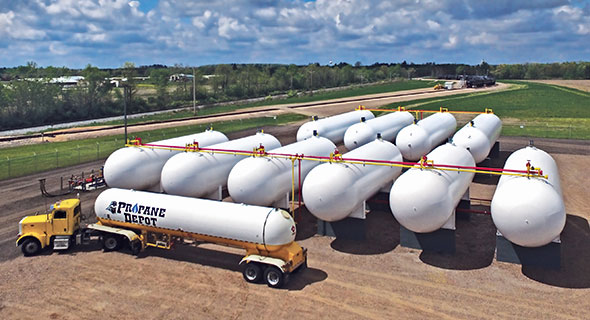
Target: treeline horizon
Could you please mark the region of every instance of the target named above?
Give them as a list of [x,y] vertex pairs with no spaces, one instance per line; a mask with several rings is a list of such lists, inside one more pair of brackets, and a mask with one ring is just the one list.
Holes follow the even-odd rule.
[[[270,73],[281,68],[309,68],[313,66],[317,68],[332,68],[341,69],[347,67],[372,70],[376,69],[391,68],[400,76],[427,77],[440,77],[446,75],[490,75],[498,79],[530,80],[561,79],[590,79],[590,62],[584,61],[541,63],[490,64],[484,61],[476,66],[462,63],[446,63],[438,64],[434,62],[428,62],[419,64],[403,62],[396,63],[376,63],[369,65],[363,65],[358,61],[354,65],[344,62],[336,64],[322,65],[316,62],[305,65],[289,64],[266,64],[262,63],[242,64],[238,63],[207,65],[193,67],[188,65],[176,64],[171,66],[162,64],[142,65],[135,68],[136,75],[140,77],[149,77],[152,70],[157,69],[169,70],[173,73],[192,73],[193,68],[201,75],[214,75],[219,67],[229,67],[233,70],[249,67],[269,69]],[[62,76],[79,76],[84,69],[51,66],[40,67],[32,60],[23,65],[14,67],[0,67],[0,81],[7,81],[28,78],[56,78]],[[125,75],[125,66],[117,68],[101,68],[93,66],[99,70],[106,72],[108,77],[120,77]]]
[[[542,63],[499,64],[495,65],[483,61],[477,65],[472,65],[460,63],[448,63],[438,64],[434,62],[428,62],[420,64],[403,62],[399,63],[376,63],[369,65],[362,65],[359,61],[353,65],[345,62],[341,62],[337,64],[323,65],[312,63],[306,65],[288,64],[266,64],[262,63],[242,64],[235,63],[195,66],[176,64],[171,66],[159,64],[145,65],[134,67],[136,76],[143,77],[149,77],[152,70],[159,69],[169,70],[171,74],[178,73],[192,73],[193,67],[199,75],[215,75],[218,68],[229,67],[233,70],[241,69],[249,67],[269,69],[271,73],[281,68],[308,68],[312,67],[321,68],[341,69],[347,67],[355,69],[366,69],[370,70],[387,68],[397,72],[398,76],[427,77],[441,77],[447,75],[489,75],[499,79],[512,79],[516,80],[523,79],[539,80],[552,79],[590,79],[590,61]],[[79,76],[84,69],[51,66],[40,67],[32,60],[23,65],[12,67],[0,67],[0,81],[7,81],[28,78],[56,78],[62,76]],[[125,66],[117,68],[101,68],[87,64],[107,73],[107,77],[120,77],[125,75]]]
[[[540,64],[514,64],[490,65],[483,61],[479,65],[422,63],[379,63],[364,67],[359,61],[353,65],[342,63],[321,66],[318,62],[306,65],[258,64],[224,64],[194,67],[181,65],[167,66],[162,65],[136,66],[128,61],[120,68],[103,69],[90,65],[83,69],[72,69],[64,67],[39,67],[32,61],[23,66],[0,69],[0,130],[6,130],[121,115],[125,101],[123,91],[109,82],[108,78],[123,77],[129,80],[124,84],[128,87],[127,108],[129,114],[168,109],[191,105],[193,97],[193,80],[187,77],[175,82],[169,81],[172,74],[195,74],[195,92],[199,105],[284,94],[290,97],[320,89],[393,81],[418,77],[442,77],[450,75],[487,75],[502,79],[590,79],[590,62],[571,62]],[[36,80],[81,75],[85,80],[74,86],[65,86],[47,81]]]

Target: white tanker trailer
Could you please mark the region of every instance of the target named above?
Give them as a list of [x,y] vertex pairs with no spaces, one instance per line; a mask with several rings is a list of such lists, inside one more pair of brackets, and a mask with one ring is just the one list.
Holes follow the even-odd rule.
[[455,134],[452,139],[453,144],[466,148],[472,155],[476,163],[479,163],[486,159],[495,143],[500,135],[502,128],[502,122],[497,116],[491,113],[486,113],[484,114],[480,114],[458,131]]
[[565,226],[566,215],[557,166],[552,157],[544,151],[531,146],[513,152],[506,161],[504,169],[521,170],[529,163],[536,168],[540,168],[549,178],[513,176],[503,175],[499,181],[491,203],[491,213],[493,221],[500,233],[511,242],[524,247],[538,247],[546,245],[557,239]]
[[[249,157],[238,162],[230,172],[227,183],[228,191],[234,202],[265,206],[270,205],[287,209],[289,194],[292,188],[292,161],[284,158],[260,157]],[[317,156],[328,157],[337,147],[329,140],[323,137],[313,136],[311,138],[290,144],[286,146],[268,151],[269,153],[286,154],[296,154],[308,156]],[[294,162],[295,182],[295,190],[299,189],[299,172],[301,172],[301,181],[303,181],[311,169],[320,164],[320,161],[302,160],[300,169],[298,160]]]
[[[314,168],[307,176],[303,184],[302,193],[305,205],[312,214],[322,220],[330,222],[341,220],[349,216],[360,218],[365,218],[365,201],[377,193],[380,189],[389,184],[401,174],[401,167],[344,163],[323,163]],[[402,156],[398,149],[391,143],[377,138],[371,142],[341,156],[346,159],[366,159],[390,161],[402,161]]]
[[[444,226],[454,230],[454,220],[451,219],[459,202],[468,189],[474,177],[474,173],[470,172],[448,171],[429,168],[421,168],[417,166],[402,174],[394,183],[390,192],[390,207],[394,216],[400,224],[409,230],[419,233],[427,233],[435,231]],[[427,159],[435,164],[439,164],[474,167],[475,163],[470,153],[464,148],[447,143],[438,147],[427,155]]]
[[17,242],[26,256],[39,253],[41,249],[53,244],[54,250],[65,250],[76,244],[86,244],[97,238],[102,240],[103,248],[107,251],[119,250],[125,243],[130,246],[135,255],[148,246],[170,249],[174,243],[183,243],[184,239],[241,248],[247,251],[242,261],[244,279],[249,282],[258,282],[263,279],[271,287],[281,287],[287,280],[289,274],[306,266],[307,252],[295,242],[296,228],[293,218],[286,212],[279,209],[199,199],[133,190],[117,189],[109,189],[102,192],[96,200],[94,208],[98,222],[80,229],[81,205],[79,199],[69,199],[54,204],[48,214],[24,217],[19,224],[19,236]]
[[[103,170],[104,178],[107,185],[111,187],[140,190],[161,191],[160,180],[162,168],[168,159],[182,151],[176,150],[169,150],[146,147],[124,147],[113,152],[106,160]],[[182,146],[196,142],[202,147],[227,141],[229,140],[222,132],[210,130],[201,133],[169,139],[153,142],[152,144],[172,146]]]
[[352,150],[374,140],[377,134],[380,133],[383,140],[393,142],[396,136],[401,129],[413,123],[414,119],[411,113],[404,111],[398,111],[396,112],[390,113],[352,125],[346,131],[344,135],[344,144],[348,150]]
[[429,152],[439,144],[443,142],[454,133],[456,126],[456,120],[453,115],[447,112],[439,112],[423,119],[400,130],[396,138],[396,145],[400,150],[405,159],[414,161],[418,160]]
[[313,136],[315,131],[320,136],[328,139],[337,144],[342,142],[347,128],[356,123],[360,122],[363,117],[366,120],[373,119],[374,117],[373,113],[368,110],[357,110],[345,113],[317,120],[313,120],[302,125],[297,132],[297,141],[301,141],[309,138]]
[[[205,197],[210,199],[221,200],[222,196],[222,188],[226,186],[229,174],[234,165],[248,156],[243,155],[220,153],[192,152],[184,152],[175,155],[167,161],[162,170],[161,177],[161,184],[165,193],[185,196],[198,197]],[[280,143],[274,136],[260,132],[254,135],[209,146],[207,148],[216,149],[250,151],[263,145],[267,149],[275,149],[281,147]]]

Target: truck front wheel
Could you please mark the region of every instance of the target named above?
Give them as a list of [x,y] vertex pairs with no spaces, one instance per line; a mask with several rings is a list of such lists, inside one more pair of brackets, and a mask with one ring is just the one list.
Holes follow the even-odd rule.
[[38,254],[41,248],[40,244],[38,240],[33,238],[28,238],[26,239],[25,239],[21,246],[22,253],[26,256],[32,256]]
[[118,236],[110,234],[106,234],[102,236],[104,237],[102,242],[104,251],[115,251],[119,249],[121,242],[120,238]]
[[263,275],[262,269],[261,268],[259,264],[252,262],[248,263],[247,262],[243,269],[243,276],[246,281],[252,283],[256,283],[260,281]]
[[264,273],[264,277],[265,281],[269,287],[275,288],[279,288],[282,287],[285,282],[285,274],[275,266],[268,266]]

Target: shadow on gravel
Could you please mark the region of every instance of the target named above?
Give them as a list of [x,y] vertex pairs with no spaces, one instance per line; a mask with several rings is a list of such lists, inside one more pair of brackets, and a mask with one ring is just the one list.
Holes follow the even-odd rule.
[[421,252],[420,259],[425,263],[439,268],[457,270],[469,270],[485,268],[490,265],[493,261],[495,253],[495,235],[496,229],[492,221],[491,216],[480,214],[471,214],[468,220],[457,219],[456,226],[457,227],[455,240],[456,250],[455,254],[444,254],[432,252]]
[[[170,250],[166,250],[154,248],[148,248],[143,252],[139,254],[137,258],[140,259],[150,256],[154,256],[179,261],[196,263],[201,265],[228,270],[239,273],[235,275],[241,278],[242,268],[239,264],[244,255],[198,247],[191,245],[179,245]],[[310,267],[304,269],[298,270],[289,276],[289,281],[283,289],[294,290],[300,290],[313,283],[323,281],[328,277],[324,271]]]
[[296,241],[299,241],[313,237],[317,232],[317,218],[310,213],[304,205],[300,208],[296,208],[294,215],[296,223],[297,228]]
[[388,194],[380,193],[368,200],[368,205],[370,209],[365,222],[365,240],[350,240],[341,238],[337,238],[331,243],[331,247],[335,250],[346,253],[360,255],[371,255],[387,253],[395,249],[399,244],[399,235],[400,229],[399,225],[393,216],[389,207]]
[[535,267],[525,266],[522,267],[522,273],[529,278],[549,285],[566,288],[590,288],[590,228],[587,220],[581,217],[568,214],[564,230],[561,235],[561,270],[552,270]]

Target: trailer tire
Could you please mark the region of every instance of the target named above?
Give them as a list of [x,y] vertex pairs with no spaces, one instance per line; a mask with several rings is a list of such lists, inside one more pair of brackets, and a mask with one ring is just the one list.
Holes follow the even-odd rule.
[[285,282],[286,278],[284,273],[278,268],[274,266],[268,266],[264,273],[264,279],[266,283],[269,287],[275,288],[279,288],[282,287]]
[[258,263],[250,262],[251,263],[246,263],[243,268],[243,276],[246,281],[252,283],[259,283],[263,276],[263,272],[261,267]]
[[37,254],[40,252],[41,248],[40,242],[36,239],[31,237],[24,240],[21,246],[21,250],[25,256],[32,256]]
[[138,241],[134,241],[130,243],[130,247],[132,252],[132,254],[137,256],[141,251],[141,246],[142,246],[140,242]]
[[104,252],[105,251],[117,251],[120,247],[121,243],[121,239],[117,236],[112,234],[104,234],[102,238],[102,243]]

